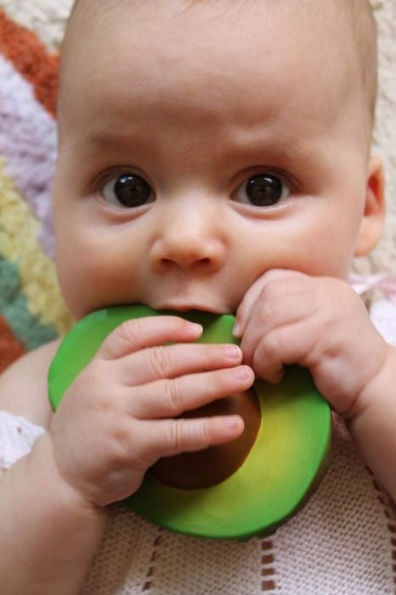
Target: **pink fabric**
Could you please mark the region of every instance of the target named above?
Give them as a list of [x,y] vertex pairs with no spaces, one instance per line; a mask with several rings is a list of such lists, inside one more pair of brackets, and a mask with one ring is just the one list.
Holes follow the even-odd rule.
[[396,305],[396,273],[388,272],[384,272],[373,275],[365,276],[354,274],[350,274],[349,281],[354,290],[360,295],[361,295],[372,289],[377,289],[383,292],[386,297],[394,304]]

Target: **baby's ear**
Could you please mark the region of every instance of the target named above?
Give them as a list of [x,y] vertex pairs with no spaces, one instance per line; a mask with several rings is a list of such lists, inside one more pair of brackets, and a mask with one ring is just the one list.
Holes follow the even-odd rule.
[[385,214],[385,192],[384,169],[382,159],[377,156],[371,156],[369,162],[366,189],[366,196],[363,215],[358,234],[354,255],[357,256],[364,256],[370,253],[376,246],[381,236]]

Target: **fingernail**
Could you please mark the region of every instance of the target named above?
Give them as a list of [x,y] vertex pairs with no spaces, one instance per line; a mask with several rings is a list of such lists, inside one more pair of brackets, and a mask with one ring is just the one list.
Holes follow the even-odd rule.
[[226,358],[230,361],[237,361],[241,360],[242,356],[242,354],[240,348],[236,345],[226,345],[224,348],[224,353]]
[[229,417],[225,419],[224,426],[224,430],[225,428],[226,432],[233,435],[242,432],[244,428],[244,422],[242,418],[238,416],[229,416]]
[[232,370],[233,375],[236,380],[244,381],[251,377],[251,369],[247,366],[240,366]]
[[202,334],[203,330],[203,326],[201,324],[190,322],[188,322],[187,325],[187,329],[191,331],[192,333],[197,334]]
[[238,337],[239,337],[242,330],[242,326],[240,322],[240,321],[237,320],[234,325],[233,330],[233,336]]

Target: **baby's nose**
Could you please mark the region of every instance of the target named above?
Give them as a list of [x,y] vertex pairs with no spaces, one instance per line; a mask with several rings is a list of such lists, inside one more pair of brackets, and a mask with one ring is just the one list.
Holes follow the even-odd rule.
[[154,248],[152,254],[152,260],[153,264],[157,270],[164,270],[175,266],[182,269],[197,268],[214,271],[219,269],[224,259],[224,251],[222,246],[218,243],[214,241],[201,241],[197,239],[186,238],[184,243],[175,241],[169,242],[158,242]]
[[161,231],[157,236],[153,244],[151,253],[152,263],[156,271],[164,271],[174,267],[185,269],[193,268],[207,272],[214,272],[223,266],[226,255],[226,245],[225,240],[217,222],[212,220],[205,220],[197,214],[194,218],[192,214],[187,218],[167,219],[162,222]]

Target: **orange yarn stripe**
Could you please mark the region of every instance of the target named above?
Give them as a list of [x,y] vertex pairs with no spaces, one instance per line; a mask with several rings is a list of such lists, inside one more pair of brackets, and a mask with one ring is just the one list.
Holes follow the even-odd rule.
[[58,86],[58,67],[59,59],[58,54],[48,54],[44,45],[33,32],[17,24],[6,16],[5,11],[0,9],[0,52],[13,64],[15,68],[34,88],[36,98],[52,116],[56,117],[56,101]]
[[0,315],[0,373],[2,372],[19,357],[25,353],[25,349],[24,348],[15,337],[12,331],[3,317]]

